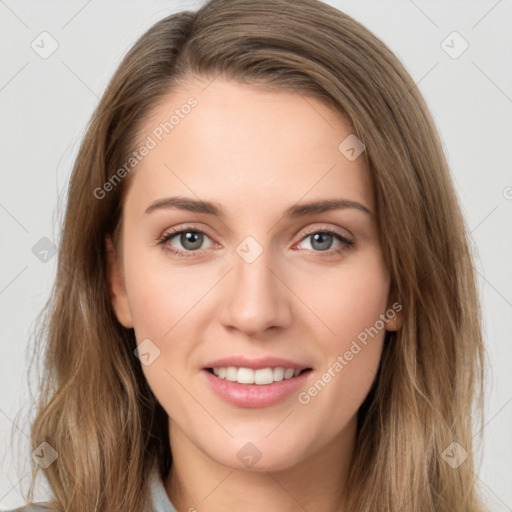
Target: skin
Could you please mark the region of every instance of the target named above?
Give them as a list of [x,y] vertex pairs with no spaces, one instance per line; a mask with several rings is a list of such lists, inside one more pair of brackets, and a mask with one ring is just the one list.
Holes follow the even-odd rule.
[[[298,402],[296,392],[272,407],[240,408],[225,402],[210,389],[200,371],[207,361],[240,354],[248,357],[277,356],[300,362],[312,368],[305,390],[314,383],[350,346],[353,340],[391,307],[390,278],[382,253],[375,217],[352,207],[290,219],[282,217],[285,209],[297,203],[340,197],[359,202],[375,213],[370,174],[363,156],[351,162],[337,148],[352,130],[343,116],[315,98],[284,91],[270,91],[219,79],[209,85],[197,78],[169,94],[164,102],[155,108],[140,130],[143,138],[193,95],[199,103],[137,166],[124,203],[120,254],[116,254],[108,239],[112,302],[118,321],[127,328],[134,328],[138,344],[148,337],[160,350],[160,356],[142,369],[155,395],[168,414],[174,464],[164,484],[171,500],[178,510],[222,511],[229,510],[260,511],[345,510],[344,488],[353,453],[357,411],[369,391],[379,365],[386,330],[398,330],[404,318],[400,312],[305,406]],[[154,200],[177,196],[218,202],[226,214],[225,218],[173,208],[144,212]],[[190,251],[191,259],[167,251],[157,240],[174,227],[187,227],[207,232],[198,250],[177,234],[165,247]],[[253,236],[264,252],[250,264],[235,251],[247,236]],[[355,242],[347,247],[335,238],[320,245],[306,231],[331,229]],[[248,441],[258,448],[262,459],[249,468],[236,455]]]

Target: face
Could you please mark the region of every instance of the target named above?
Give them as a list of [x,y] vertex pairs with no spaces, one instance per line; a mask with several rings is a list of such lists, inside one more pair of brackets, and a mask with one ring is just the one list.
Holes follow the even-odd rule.
[[[209,460],[233,468],[276,470],[294,466],[323,451],[339,448],[354,428],[357,411],[370,389],[378,368],[386,331],[398,328],[401,318],[389,296],[390,278],[379,243],[370,175],[363,155],[349,159],[338,147],[351,132],[349,124],[341,115],[313,97],[281,91],[270,92],[218,78],[205,89],[206,82],[195,80],[173,91],[153,112],[140,131],[149,149],[136,165],[123,207],[121,255],[110,252],[112,301],[118,319],[125,327],[134,328],[145,376],[159,402],[168,413],[172,452],[185,443]],[[300,207],[322,201],[340,201],[335,209]],[[165,123],[177,109],[172,128]]]

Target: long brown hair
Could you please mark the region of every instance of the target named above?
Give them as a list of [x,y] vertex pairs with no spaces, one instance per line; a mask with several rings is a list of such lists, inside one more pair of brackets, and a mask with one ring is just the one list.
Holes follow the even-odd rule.
[[[439,136],[422,95],[398,59],[377,37],[349,16],[317,0],[210,0],[196,12],[180,12],[160,20],[139,39],[120,64],[93,115],[73,168],[58,256],[57,276],[36,343],[44,349],[44,371],[41,378],[39,402],[31,433],[32,449],[46,441],[57,451],[59,459],[43,470],[54,494],[53,510],[72,512],[142,511],[147,499],[150,468],[157,462],[162,476],[168,473],[172,460],[167,430],[167,416],[149,388],[134,352],[136,342],[133,330],[122,327],[113,313],[108,286],[105,237],[118,231],[124,196],[131,180],[127,176],[100,199],[96,192],[117,173],[138,141],[140,125],[154,106],[177,85],[196,75],[212,81],[219,76],[240,82],[294,91],[321,99],[349,120],[354,134],[366,145],[365,156],[372,175],[382,248],[392,279],[392,290],[404,308],[405,320],[400,331],[387,333],[382,360],[374,385],[359,412],[356,448],[349,484],[349,512],[399,511],[474,512],[483,511],[475,487],[472,417],[482,418],[484,353],[480,313],[467,228],[461,213]],[[449,448],[467,451],[467,459],[456,468],[444,459]],[[34,462],[29,501],[40,469]]]

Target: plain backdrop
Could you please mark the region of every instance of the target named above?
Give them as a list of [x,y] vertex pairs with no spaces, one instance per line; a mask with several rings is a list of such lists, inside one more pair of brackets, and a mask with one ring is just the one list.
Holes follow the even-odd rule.
[[[30,425],[19,416],[31,413],[28,377],[28,339],[35,320],[48,297],[55,272],[54,247],[58,242],[66,189],[72,164],[89,118],[110,77],[133,42],[156,21],[178,10],[196,10],[202,2],[184,1],[32,1],[0,0],[0,232],[0,510],[22,505],[20,489],[28,487],[31,452],[27,442]],[[426,99],[437,124],[450,163],[457,191],[474,243],[477,276],[482,304],[489,364],[481,463],[477,471],[479,482],[492,511],[512,511],[512,342],[512,166],[512,2],[508,0],[398,0],[394,1],[330,0],[330,4],[359,20],[385,42],[402,61]],[[35,498],[44,500],[49,490],[43,486]],[[21,441],[11,445],[12,430]]]

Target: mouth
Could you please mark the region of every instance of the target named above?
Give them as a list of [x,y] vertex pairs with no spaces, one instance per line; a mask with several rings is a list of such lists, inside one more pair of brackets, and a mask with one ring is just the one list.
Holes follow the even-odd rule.
[[278,367],[267,367],[255,369],[246,367],[225,366],[221,367],[208,367],[204,369],[220,379],[241,384],[263,386],[279,382],[296,378],[303,374],[311,371],[311,368],[306,368]]
[[303,387],[307,385],[313,372],[313,368],[299,363],[284,359],[267,357],[258,359],[249,359],[245,357],[229,357],[207,363],[202,369],[201,373],[204,377],[206,386],[225,402],[240,408],[262,408],[271,406],[288,400]]

